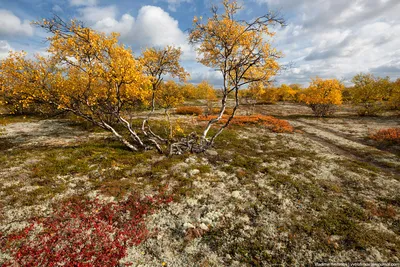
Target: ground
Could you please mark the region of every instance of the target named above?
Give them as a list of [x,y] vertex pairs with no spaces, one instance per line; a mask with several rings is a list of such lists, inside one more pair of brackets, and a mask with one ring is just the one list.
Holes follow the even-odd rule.
[[[151,235],[139,245],[130,247],[119,265],[130,262],[135,266],[266,266],[274,264],[299,265],[315,262],[348,262],[400,262],[400,147],[393,145],[378,143],[368,138],[369,134],[381,128],[400,127],[399,114],[385,114],[378,117],[357,117],[351,107],[343,107],[333,116],[326,118],[314,118],[307,107],[295,104],[280,103],[276,105],[242,106],[241,114],[257,113],[275,116],[289,121],[297,130],[293,133],[274,133],[262,126],[231,127],[221,135],[213,149],[203,154],[177,156],[169,159],[153,151],[134,153],[127,151],[109,133],[98,130],[87,123],[65,119],[40,119],[32,117],[2,116],[0,142],[0,209],[0,233],[9,234],[27,226],[27,220],[33,216],[50,216],[55,203],[78,196],[105,201],[121,201],[134,191],[143,195],[154,195],[160,187],[167,185],[173,200],[144,219]],[[203,122],[198,122],[195,117],[179,116],[182,121],[190,122],[191,127],[200,127]],[[0,263],[10,257],[6,253],[0,254]]]

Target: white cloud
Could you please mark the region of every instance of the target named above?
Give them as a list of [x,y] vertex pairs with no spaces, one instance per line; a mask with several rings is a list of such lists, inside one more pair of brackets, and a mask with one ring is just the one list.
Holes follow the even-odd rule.
[[294,67],[277,78],[278,83],[298,83],[307,84],[311,77],[319,76],[323,78],[335,78],[342,79],[348,84],[352,76],[359,72],[366,72],[371,71],[382,76],[389,75],[396,79],[400,74],[395,72],[400,66],[392,61],[400,58],[400,20],[397,14],[400,13],[400,0],[356,0],[352,1],[342,0],[306,0],[302,1],[294,0],[252,0],[261,4],[267,4],[269,8],[274,10],[282,8],[281,12],[287,17],[288,27],[277,31],[275,45],[278,49],[282,50],[286,57],[280,62],[294,62]]
[[181,48],[183,52],[183,60],[195,60],[195,53],[187,41],[187,34],[180,30],[177,20],[173,18],[166,12],[162,8],[154,6],[143,6],[139,11],[136,19],[131,15],[126,13],[119,18],[117,16],[118,11],[116,6],[111,6],[99,7],[95,6],[93,7],[84,7],[77,9],[80,15],[80,19],[87,23],[95,29],[107,33],[116,32],[120,33],[122,42],[132,47],[134,51],[140,52],[141,48],[154,46],[161,47],[168,45],[174,45]]
[[183,59],[186,60],[195,59],[195,54],[187,40],[187,35],[179,28],[178,21],[173,18],[166,12],[162,8],[154,6],[144,6],[139,11],[133,30],[128,38],[132,44],[136,44],[142,47],[151,46],[159,46],[174,45],[182,48],[183,54]]
[[97,4],[97,0],[70,0],[70,5],[73,6],[95,6]]
[[162,46],[170,44],[175,44],[185,42],[186,36],[178,27],[178,21],[172,18],[169,14],[159,7],[151,6],[143,6],[139,11],[136,23],[134,32],[135,36],[138,36],[137,41],[145,45],[151,45]]
[[78,11],[82,20],[91,23],[95,23],[104,19],[111,18],[115,18],[117,14],[117,7],[113,5],[110,6],[100,7],[95,6],[91,7],[83,7],[78,9]]
[[117,15],[118,11],[115,5],[100,7],[95,6],[91,7],[84,7],[77,9],[80,15],[80,19],[85,22],[89,23],[94,29],[108,34],[112,32],[117,32],[124,36],[128,34],[132,30],[134,23],[134,18],[129,14],[125,14],[118,20]]
[[0,9],[0,37],[3,36],[32,36],[34,31],[32,26],[31,26],[29,21],[27,20],[22,21],[10,11],[4,9]]
[[0,40],[0,59],[6,58],[8,56],[9,52],[9,51],[13,51],[13,49],[9,43],[5,40]]
[[101,20],[96,22],[93,27],[95,29],[106,33],[117,32],[121,34],[121,36],[125,36],[128,35],[133,28],[134,24],[134,19],[131,15],[127,14],[124,14],[119,21],[116,19],[112,17],[107,17]]

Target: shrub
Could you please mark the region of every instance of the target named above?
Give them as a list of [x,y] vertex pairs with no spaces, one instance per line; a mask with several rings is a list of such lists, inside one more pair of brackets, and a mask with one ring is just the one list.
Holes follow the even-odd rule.
[[[268,116],[259,114],[255,115],[245,116],[236,116],[232,119],[231,124],[244,126],[245,125],[261,125],[265,126],[274,132],[281,133],[291,133],[295,130],[287,121],[278,119],[272,116]],[[199,116],[199,121],[207,121],[210,119],[216,118],[216,116]],[[228,116],[224,116],[218,123],[226,123],[229,117]]]
[[203,111],[200,107],[190,106],[182,106],[184,107],[180,107],[176,108],[175,112],[176,114],[185,115],[196,115],[198,116],[202,114],[203,112]]
[[182,92],[179,86],[172,80],[170,80],[166,82],[160,84],[157,94],[156,92],[156,103],[161,107],[165,109],[169,109],[177,106],[183,104],[184,100],[184,97]]
[[349,89],[352,103],[356,105],[359,105],[358,114],[362,116],[371,115],[376,115],[381,112],[383,108],[382,101],[388,97],[388,92],[390,88],[390,82],[388,77],[384,78],[375,77],[374,75],[361,73],[353,77],[352,81],[355,85]]
[[149,235],[144,222],[145,215],[152,213],[157,206],[172,201],[171,197],[161,194],[154,197],[140,198],[132,195],[125,201],[119,203],[113,202],[105,204],[97,200],[89,200],[75,199],[65,202],[58,206],[50,217],[32,219],[29,226],[17,233],[6,236],[0,235],[0,251],[10,254],[12,259],[3,266],[50,266],[117,266],[119,261],[126,255],[126,249],[133,245],[139,245]]
[[336,106],[342,104],[342,91],[344,87],[339,81],[335,79],[325,80],[318,78],[313,79],[309,87],[299,96],[299,100],[307,104],[313,111],[315,115],[321,117],[333,114]]
[[393,143],[400,144],[400,128],[390,128],[386,129],[382,129],[376,132],[377,133],[370,134],[370,138],[376,141],[383,142],[388,142]]

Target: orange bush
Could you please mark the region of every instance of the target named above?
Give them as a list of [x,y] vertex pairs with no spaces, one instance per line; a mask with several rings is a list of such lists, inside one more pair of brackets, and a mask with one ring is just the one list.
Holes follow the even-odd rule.
[[[274,132],[281,133],[291,133],[295,130],[287,121],[278,119],[272,116],[269,116],[258,114],[254,115],[244,116],[236,116],[232,119],[230,123],[234,125],[263,125],[270,129]],[[199,121],[207,121],[213,118],[216,118],[216,116],[199,116]],[[218,123],[226,123],[229,117],[225,115]]]
[[370,134],[370,138],[374,140],[382,142],[382,141],[386,141],[400,144],[400,128],[390,128],[386,129],[382,129],[377,132],[373,134]]
[[175,111],[176,114],[185,115],[196,115],[198,116],[202,114],[203,112],[203,111],[200,107],[190,106],[185,106],[181,107],[178,107]]

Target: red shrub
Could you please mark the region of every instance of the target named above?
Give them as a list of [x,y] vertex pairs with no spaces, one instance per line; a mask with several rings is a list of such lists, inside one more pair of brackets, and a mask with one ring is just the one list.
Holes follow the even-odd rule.
[[30,225],[18,233],[2,237],[0,243],[1,251],[12,255],[12,261],[6,262],[3,266],[51,266],[117,266],[120,259],[125,256],[127,247],[140,244],[149,234],[144,222],[144,216],[154,211],[157,206],[172,201],[171,197],[161,194],[154,197],[139,198],[132,196],[125,201],[117,203],[113,202],[105,204],[97,200],[72,200],[59,205],[50,217],[32,219]]
[[383,141],[391,142],[400,144],[400,128],[389,128],[387,129],[382,129],[375,133],[370,135],[370,138],[374,140],[382,142]]
[[[281,133],[291,133],[295,130],[287,121],[278,119],[272,116],[268,116],[257,114],[258,115],[242,116],[236,116],[232,119],[231,124],[236,125],[263,125],[270,129],[274,132]],[[199,116],[199,121],[207,121],[213,118],[216,118],[216,116]],[[224,123],[228,120],[229,116],[224,116],[218,123]]]
[[182,106],[184,107],[180,107],[176,108],[175,112],[176,114],[185,115],[196,115],[198,116],[202,114],[203,112],[203,111],[200,107],[190,106]]

